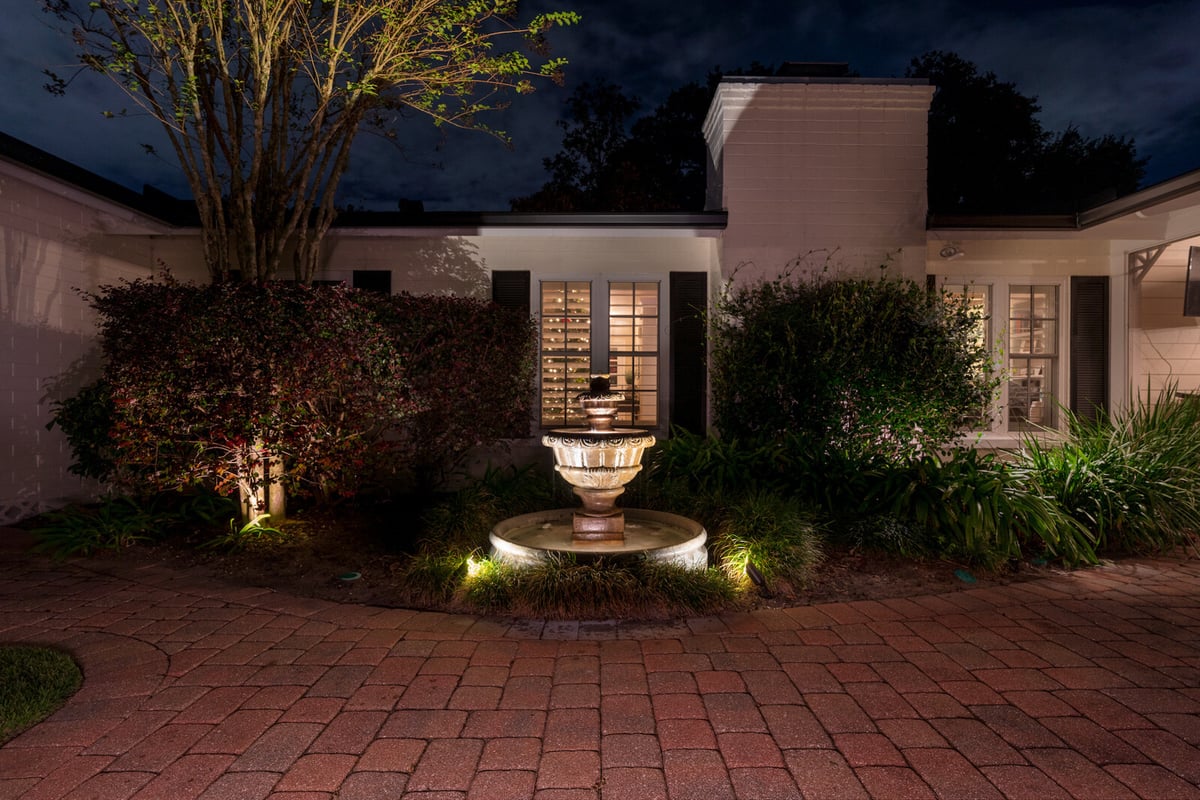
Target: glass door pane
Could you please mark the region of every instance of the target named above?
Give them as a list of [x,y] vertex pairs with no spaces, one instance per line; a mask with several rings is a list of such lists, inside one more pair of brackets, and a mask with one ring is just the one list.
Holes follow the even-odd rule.
[[613,389],[625,394],[626,398],[618,416],[618,422],[643,427],[654,427],[658,421],[658,365],[659,287],[658,282],[611,282],[609,286],[609,367]]
[[588,389],[591,357],[590,352],[591,325],[590,302],[590,282],[542,282],[540,287],[541,337],[541,424],[545,426],[582,424],[583,416],[574,400],[575,396]]

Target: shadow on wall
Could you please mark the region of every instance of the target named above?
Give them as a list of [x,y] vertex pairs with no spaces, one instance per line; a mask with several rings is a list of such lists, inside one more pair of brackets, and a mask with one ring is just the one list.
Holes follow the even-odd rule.
[[418,241],[409,266],[405,270],[405,281],[416,284],[433,281],[437,286],[436,292],[485,299],[490,297],[491,282],[485,259],[479,256],[477,244],[460,237],[447,237],[439,239],[423,239]]
[[[67,471],[73,457],[61,430],[47,430],[55,401],[71,396],[100,374],[100,355],[92,328],[82,322],[91,314],[84,308],[86,304],[65,278],[61,255],[57,264],[51,254],[57,245],[16,228],[1,227],[0,236],[2,244],[4,280],[0,287],[0,370],[9,375],[0,398],[0,526],[62,504],[67,498],[94,496],[100,486],[85,482]],[[94,257],[82,256],[70,272],[75,275],[88,274],[97,269]]]
[[324,277],[349,280],[351,271],[386,272],[391,274],[390,291],[394,293],[405,292],[413,294],[450,294],[485,299],[490,297],[491,281],[485,259],[479,255],[479,246],[464,236],[370,239],[335,235],[331,239],[323,273]]

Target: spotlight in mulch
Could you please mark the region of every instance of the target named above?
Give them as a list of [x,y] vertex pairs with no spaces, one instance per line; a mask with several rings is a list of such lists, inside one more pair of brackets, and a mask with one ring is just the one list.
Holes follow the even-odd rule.
[[972,584],[976,583],[976,578],[968,571],[964,569],[955,570],[954,575],[961,581],[968,584]]
[[361,576],[360,572],[351,571],[342,574],[338,576],[338,580],[347,583],[358,580]]
[[765,577],[751,562],[747,561],[745,569],[745,573],[756,587],[758,587],[760,593],[764,598],[769,599],[773,597]]

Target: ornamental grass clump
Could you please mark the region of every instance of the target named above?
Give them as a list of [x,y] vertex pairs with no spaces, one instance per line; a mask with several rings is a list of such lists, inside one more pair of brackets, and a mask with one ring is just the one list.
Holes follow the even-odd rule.
[[805,585],[812,570],[820,563],[822,556],[822,538],[819,528],[794,500],[769,493],[754,493],[745,497],[728,508],[721,521],[713,545],[713,551],[726,575],[745,590],[754,582],[766,593],[793,595]]
[[1048,446],[1029,436],[1015,457],[1014,466],[1030,491],[1050,498],[1070,516],[1095,534],[1098,552],[1120,554],[1169,550],[1194,539],[1200,528],[1200,401],[1180,395],[1170,386],[1153,402],[1140,396],[1111,418],[1089,421],[1064,410],[1067,434],[1062,442]]
[[617,560],[602,558],[584,560],[565,554],[551,557],[534,566],[516,567],[493,564],[479,568],[466,580],[462,599],[478,610],[496,611],[502,609],[519,615],[555,619],[657,619],[688,615],[703,615],[725,610],[737,602],[738,589],[718,569],[695,569],[639,558]]

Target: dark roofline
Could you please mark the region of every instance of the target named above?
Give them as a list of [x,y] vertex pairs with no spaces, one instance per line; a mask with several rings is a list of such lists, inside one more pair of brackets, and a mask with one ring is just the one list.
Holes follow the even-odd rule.
[[723,84],[828,84],[926,86],[930,84],[926,78],[884,78],[862,77],[821,77],[799,76],[723,76],[718,83]]
[[927,218],[927,229],[982,229],[987,230],[1000,229],[1041,230],[1075,230],[1079,228],[1077,214],[977,214],[957,213],[946,214],[930,213]]
[[193,226],[198,222],[193,202],[179,199],[148,185],[139,193],[0,131],[0,157],[19,164],[56,180],[67,183],[79,189],[108,201],[119,204],[166,224],[180,227]]
[[1073,214],[1052,214],[1032,215],[1010,214],[928,214],[927,229],[973,229],[986,230],[1003,229],[1026,230],[1084,230],[1152,207],[1187,195],[1200,193],[1200,168]]
[[335,220],[334,228],[447,228],[466,229],[492,227],[531,228],[535,227],[588,228],[653,228],[722,230],[727,227],[728,215],[727,211],[681,212],[634,212],[612,213],[590,212],[398,212],[349,211],[340,213]]
[[[445,228],[466,229],[486,227],[507,227],[656,228],[722,230],[727,226],[728,214],[724,211],[690,212],[578,213],[504,212],[398,212],[345,211],[338,214],[334,228]],[[179,227],[197,227],[198,219],[193,201],[176,198],[148,185],[139,193],[0,131],[0,157],[104,199],[126,207],[168,225]]]

